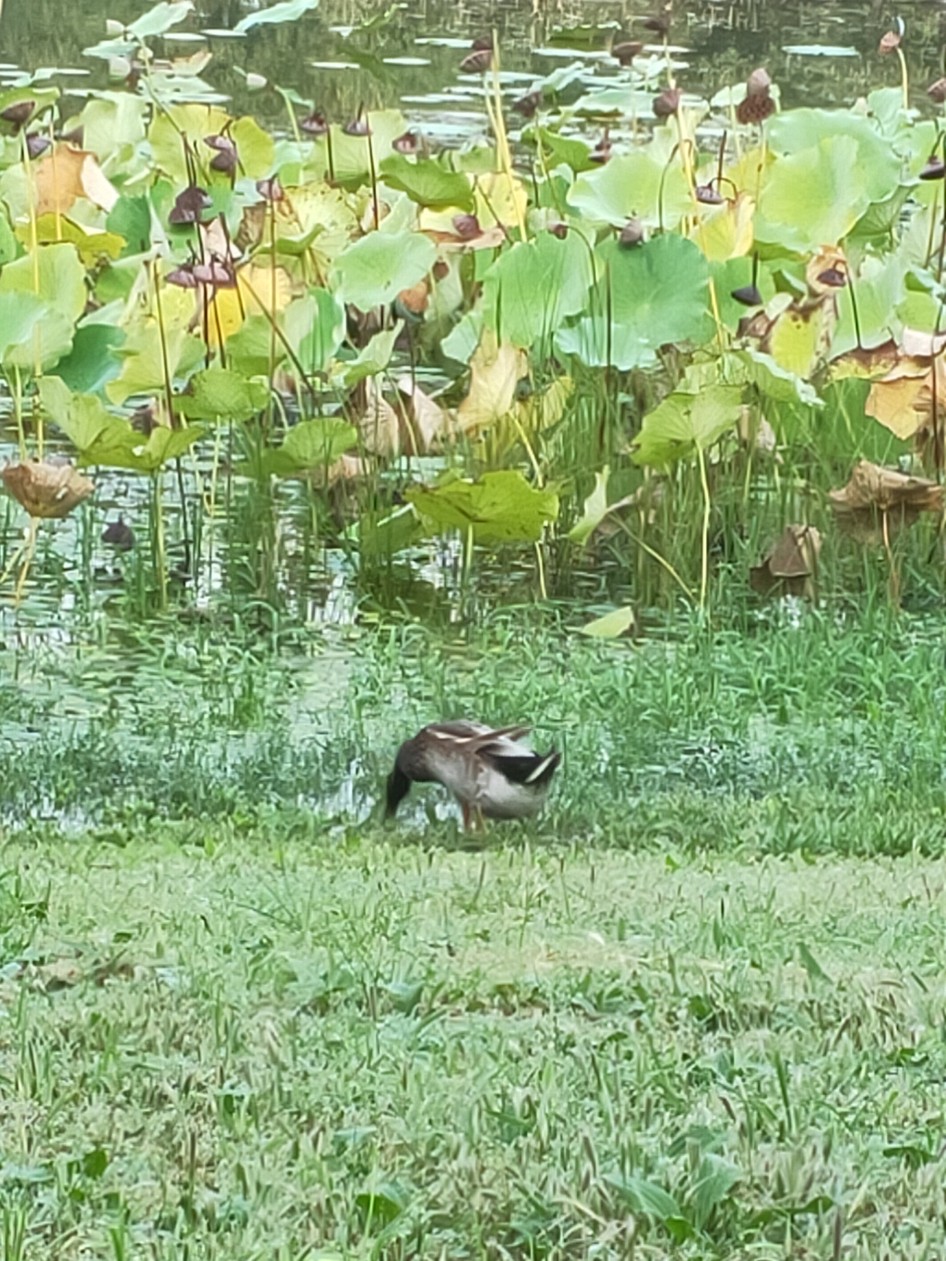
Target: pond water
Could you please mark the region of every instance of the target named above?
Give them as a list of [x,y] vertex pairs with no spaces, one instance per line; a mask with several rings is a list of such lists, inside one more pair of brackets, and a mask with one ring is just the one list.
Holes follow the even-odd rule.
[[[165,57],[186,57],[205,47],[213,56],[202,76],[208,90],[277,129],[285,126],[285,103],[270,85],[292,90],[336,120],[350,119],[361,110],[399,105],[408,118],[436,138],[456,144],[486,129],[480,80],[458,69],[472,39],[495,30],[501,43],[504,87],[518,95],[560,66],[599,81],[618,70],[606,49],[616,37],[643,37],[642,7],[637,4],[531,0],[517,3],[441,0],[326,0],[294,24],[261,26],[242,38],[232,36],[234,25],[256,7],[231,0],[199,0],[189,18],[155,47]],[[899,62],[877,55],[878,40],[889,27],[888,6],[875,0],[690,0],[675,0],[669,38],[679,80],[686,89],[706,96],[764,64],[781,88],[783,105],[846,103],[872,88],[899,83]],[[0,631],[12,653],[66,650],[74,641],[65,629],[78,614],[106,619],[113,637],[121,620],[113,615],[134,576],[134,565],[101,547],[101,526],[136,503],[145,506],[144,480],[105,474],[99,478],[95,517],[83,512],[42,536],[33,569],[44,581],[27,584],[25,602],[16,610],[11,603],[9,574],[0,611]],[[116,85],[106,58],[88,51],[106,38],[106,18],[129,22],[150,6],[125,0],[89,0],[66,6],[59,0],[5,0],[0,18],[0,83],[12,84],[39,70],[78,102],[88,89]],[[319,553],[310,503],[296,486],[282,489],[280,530],[291,560],[280,580],[295,620],[310,624],[351,622],[356,606],[345,552]],[[438,545],[423,558],[379,576],[368,603],[436,623],[462,620],[470,593],[460,582],[457,550]],[[932,0],[904,0],[899,6],[915,99],[924,101],[926,85],[940,74],[940,50],[946,40],[946,5]],[[249,504],[232,504],[236,521],[218,522],[195,543],[203,559],[204,588],[191,593],[191,608],[207,612],[226,569],[229,582],[254,541],[239,537],[239,520],[251,515]],[[527,557],[521,567],[482,574],[478,594],[483,599],[526,600],[534,589],[533,566]],[[22,513],[6,498],[0,505],[0,568],[10,565],[22,536]],[[591,605],[621,595],[601,574],[570,574],[571,591]],[[246,73],[264,77],[268,85],[249,92]],[[169,520],[175,522],[174,489],[169,482]],[[13,434],[6,432],[6,453],[15,452]]]
[[[198,0],[193,13],[160,48],[165,55],[184,56],[206,46],[214,55],[204,78],[238,105],[274,122],[282,116],[282,102],[269,90],[247,95],[242,72],[253,72],[316,102],[329,116],[343,118],[367,108],[400,104],[413,117],[435,128],[472,126],[481,115],[475,83],[457,70],[472,38],[497,30],[505,69],[525,80],[548,75],[556,66],[580,61],[602,72],[606,46],[614,37],[652,38],[640,26],[648,5],[568,0],[473,0],[467,4],[446,0],[325,0],[293,25],[257,27],[242,39],[227,36],[240,19],[261,6],[229,0]],[[739,81],[756,65],[764,64],[780,86],[785,105],[841,103],[885,82],[898,83],[897,58],[879,58],[876,47],[892,18],[885,0],[674,0],[670,41],[679,51],[681,81],[692,91],[714,91],[725,83]],[[84,50],[104,39],[106,18],[130,21],[150,6],[128,0],[86,0],[75,6],[56,0],[5,0],[0,19],[0,52],[4,77],[44,67],[60,71],[63,86],[105,85],[108,73],[106,61],[82,55]],[[904,43],[918,97],[940,72],[940,50],[946,39],[946,6],[939,0],[904,0],[895,7],[906,28]]]

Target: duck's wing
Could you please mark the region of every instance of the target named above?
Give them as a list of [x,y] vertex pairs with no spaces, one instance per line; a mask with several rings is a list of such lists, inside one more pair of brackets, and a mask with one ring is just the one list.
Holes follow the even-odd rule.
[[521,748],[515,743],[529,732],[530,728],[524,724],[495,729],[479,723],[467,721],[433,723],[424,729],[424,734],[434,741],[441,741],[466,755],[480,754],[484,749],[494,746],[505,749],[510,753],[522,753]]
[[527,787],[541,788],[548,783],[561,761],[561,753],[553,749],[544,755],[526,752],[518,745],[507,746],[507,741],[500,741],[495,745],[489,746],[481,751],[481,758],[502,775],[507,781]]

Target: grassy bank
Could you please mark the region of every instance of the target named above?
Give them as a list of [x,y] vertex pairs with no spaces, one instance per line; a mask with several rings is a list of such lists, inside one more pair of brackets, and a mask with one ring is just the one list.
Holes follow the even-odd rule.
[[221,1259],[444,1258],[886,1258],[940,1256],[946,1168],[941,1145],[946,901],[941,865],[917,858],[862,860],[693,856],[679,864],[662,855],[514,845],[478,855],[354,838],[332,844],[273,828],[251,840],[206,827],[200,845],[179,843],[161,829],[122,849],[83,842],[7,844],[0,860],[0,1079],[0,1199],[4,1257]]
[[[305,836],[374,828],[379,791],[398,742],[426,721],[470,715],[499,724],[531,720],[537,744],[561,746],[566,758],[549,810],[534,833],[543,843],[571,842],[678,852],[719,848],[728,851],[887,854],[942,853],[946,685],[943,630],[936,618],[841,618],[825,611],[731,633],[685,626],[672,636],[655,631],[640,643],[599,644],[523,615],[497,617],[474,634],[446,639],[415,628],[297,638],[274,654],[247,635],[170,628],[159,640],[79,644],[67,654],[30,647],[8,661],[0,691],[0,777],[7,834],[89,831],[120,843],[173,819],[185,835],[211,820],[250,833],[268,818]],[[435,844],[454,840],[442,792],[412,793],[397,835],[416,838],[435,820]]]

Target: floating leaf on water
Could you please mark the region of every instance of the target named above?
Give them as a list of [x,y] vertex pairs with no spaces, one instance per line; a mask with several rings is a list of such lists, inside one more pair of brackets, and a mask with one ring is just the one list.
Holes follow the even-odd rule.
[[68,461],[55,463],[27,460],[19,463],[6,465],[0,472],[5,488],[26,510],[31,517],[43,519],[62,519],[94,491],[94,483],[80,473]]

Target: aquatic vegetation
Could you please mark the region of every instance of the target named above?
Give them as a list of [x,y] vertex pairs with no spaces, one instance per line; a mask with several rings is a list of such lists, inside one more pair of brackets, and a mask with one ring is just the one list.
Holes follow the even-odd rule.
[[[313,509],[323,542],[338,541],[364,569],[439,537],[457,537],[468,573],[480,549],[531,546],[538,593],[557,589],[580,554],[616,562],[637,605],[684,598],[706,608],[718,578],[746,582],[787,526],[816,529],[832,542],[806,595],[825,589],[825,570],[845,556],[828,495],[863,461],[939,478],[944,468],[940,326],[946,234],[941,121],[906,106],[905,84],[877,90],[846,108],[778,110],[779,90],[762,67],[708,101],[690,96],[676,76],[664,26],[652,27],[664,50],[644,54],[640,40],[614,41],[618,72],[597,84],[557,69],[515,102],[522,129],[510,132],[494,39],[476,41],[461,69],[480,81],[491,141],[448,150],[431,142],[397,109],[365,109],[341,122],[286,92],[287,127],[274,131],[210,98],[196,64],[159,65],[149,44],[187,17],[188,4],[160,4],[94,51],[140,65],[124,89],[95,92],[69,117],[55,89],[30,83],[0,93],[7,132],[0,155],[0,369],[12,397],[22,456],[42,458],[51,429],[65,437],[80,468],[117,469],[148,479],[153,589],[168,602],[169,529],[182,532],[183,576],[194,578],[207,558],[195,541],[251,486],[259,544],[249,559],[257,592],[276,598],[282,541],[279,481],[290,480]],[[861,545],[879,547],[897,599],[902,568],[882,505],[868,504],[880,531],[860,531]],[[312,6],[296,1],[248,15],[242,26],[294,20]],[[588,133],[590,119],[605,127],[597,143]]]

